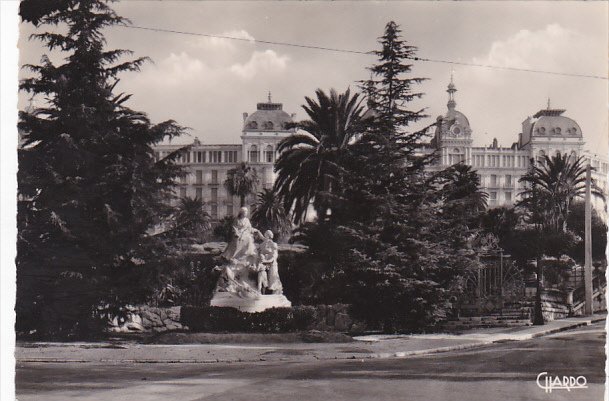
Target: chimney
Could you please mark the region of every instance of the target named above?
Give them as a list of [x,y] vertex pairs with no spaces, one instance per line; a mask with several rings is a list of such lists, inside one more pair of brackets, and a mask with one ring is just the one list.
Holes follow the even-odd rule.
[[245,112],[243,114],[243,121],[245,122],[248,116],[248,114],[249,113]]

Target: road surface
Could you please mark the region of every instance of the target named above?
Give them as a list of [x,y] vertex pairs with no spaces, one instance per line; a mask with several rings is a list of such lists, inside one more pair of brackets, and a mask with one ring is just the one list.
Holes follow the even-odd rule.
[[[18,363],[16,382],[18,400],[23,401],[109,400],[114,401],[208,401],[230,401],[367,400],[483,401],[498,400],[575,400],[598,401],[603,399],[605,376],[604,371],[605,363],[604,348],[605,340],[604,321],[593,325],[526,341],[518,341],[489,345],[475,349],[410,358],[375,359],[336,361],[295,362],[283,361],[248,363],[175,364],[166,363]],[[550,395],[536,385],[536,376],[542,372],[561,376],[585,376],[588,386],[584,389],[555,389]]]

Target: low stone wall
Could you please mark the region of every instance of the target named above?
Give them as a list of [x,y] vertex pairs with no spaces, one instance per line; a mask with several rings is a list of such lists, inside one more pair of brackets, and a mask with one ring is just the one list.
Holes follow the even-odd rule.
[[180,321],[180,315],[181,307],[164,308],[144,306],[137,307],[137,312],[140,316],[142,320],[142,325],[145,331],[160,332],[185,329]]
[[315,330],[328,332],[359,333],[366,331],[365,325],[354,320],[348,313],[349,305],[338,304],[334,305],[321,305],[311,306],[305,305],[282,308],[272,308],[259,312],[250,313],[231,308],[205,306],[201,307],[182,307],[181,323],[197,332],[262,332],[271,333],[305,331]]
[[333,305],[326,305],[304,306],[305,307],[314,309],[314,318],[313,322],[308,328],[312,330],[346,332],[353,332],[358,333],[366,331],[366,326],[361,322],[354,320],[349,313],[349,305],[343,304],[335,304]]
[[561,319],[568,317],[570,312],[568,307],[566,304],[566,295],[563,291],[552,289],[546,289],[541,293],[542,308],[542,312],[546,321]]
[[181,324],[180,317],[181,307],[164,308],[142,305],[140,306],[130,307],[129,311],[124,318],[115,317],[109,321],[108,331],[116,333],[158,332],[189,329]]
[[[109,332],[160,332],[180,330],[188,330],[189,328],[181,315],[181,307],[162,308],[143,305],[132,308],[125,321],[115,318],[110,324]],[[343,304],[336,304],[332,305],[298,306],[291,308],[296,314],[309,316],[306,326],[299,328],[306,330],[314,330],[330,332],[338,332],[361,333],[367,329],[363,323],[352,318],[349,313],[349,305]],[[207,314],[199,314],[195,319],[199,320]],[[196,326],[205,326],[205,322],[197,322]],[[197,308],[189,307],[189,309],[206,309],[210,307]]]

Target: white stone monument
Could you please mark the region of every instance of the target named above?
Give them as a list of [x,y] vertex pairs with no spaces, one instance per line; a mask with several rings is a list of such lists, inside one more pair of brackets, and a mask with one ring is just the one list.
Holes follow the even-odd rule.
[[[252,227],[247,216],[247,207],[241,209],[233,227],[233,236],[222,255],[225,263],[215,268],[222,271],[212,298],[210,305],[216,307],[232,307],[244,312],[260,312],[273,307],[291,307],[291,303],[282,293],[282,285],[279,277],[277,259],[278,255],[277,246],[273,241],[273,233],[268,230],[263,236],[260,231]],[[263,238],[262,242],[257,248],[254,241],[254,235]]]

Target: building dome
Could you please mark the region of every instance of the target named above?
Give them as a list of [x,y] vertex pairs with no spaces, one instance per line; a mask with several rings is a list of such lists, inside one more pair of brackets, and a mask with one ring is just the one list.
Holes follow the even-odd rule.
[[451,126],[458,127],[465,131],[471,131],[469,120],[467,118],[464,114],[454,109],[449,109],[445,115],[441,117],[443,126],[449,127]]
[[250,115],[244,114],[244,122],[243,131],[288,131],[287,124],[292,123],[294,119],[287,112],[283,111],[281,103],[271,103],[270,93],[268,102],[264,103],[258,103],[256,111]]
[[451,75],[451,81],[448,87],[447,91],[449,95],[449,99],[447,105],[448,110],[444,116],[439,116],[437,120],[439,124],[436,129],[438,134],[442,137],[463,137],[471,135],[471,129],[469,121],[465,115],[461,112],[456,110],[456,103],[454,95],[457,90],[454,84]]
[[531,127],[531,135],[537,137],[563,137],[582,138],[582,132],[580,127],[577,122],[570,118],[561,115],[566,110],[550,109],[545,110],[541,110],[534,115]]

